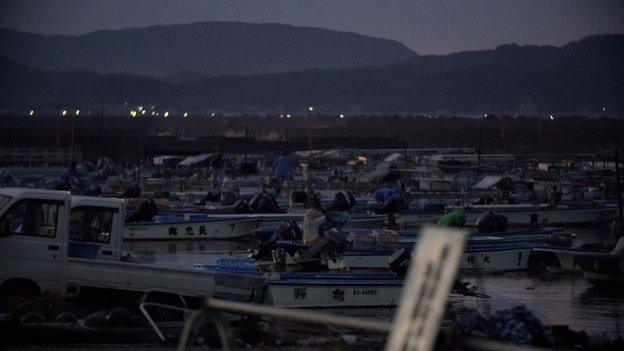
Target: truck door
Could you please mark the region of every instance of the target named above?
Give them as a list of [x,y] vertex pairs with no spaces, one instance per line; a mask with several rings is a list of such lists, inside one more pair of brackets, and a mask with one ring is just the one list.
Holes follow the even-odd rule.
[[120,256],[116,241],[112,234],[113,229],[119,220],[118,209],[116,208],[97,206],[77,206],[72,209],[70,224],[70,241],[68,249],[68,256],[88,259],[109,260],[118,260]]
[[67,218],[67,207],[64,200],[58,199],[23,199],[15,202],[0,216],[0,241],[2,256],[2,260],[6,262],[2,267],[4,278],[19,278],[31,280],[38,284],[42,291],[47,289],[51,291],[62,292],[61,274],[64,262],[63,245],[65,225],[58,219]]

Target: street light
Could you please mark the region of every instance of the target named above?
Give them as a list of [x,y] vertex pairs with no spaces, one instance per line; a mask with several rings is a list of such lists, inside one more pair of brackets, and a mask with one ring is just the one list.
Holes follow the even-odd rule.
[[309,112],[313,112],[314,111],[314,107],[313,106],[309,106],[308,109]]
[[344,114],[340,114],[339,117],[340,119],[344,119],[345,118]]
[[184,118],[188,117],[188,112],[185,112],[183,115]]
[[67,114],[67,110],[62,110],[61,113],[62,116],[66,116]]
[[34,116],[34,110],[30,110],[29,112],[29,116]]
[[288,119],[292,118],[291,117],[291,114],[287,114],[286,117]]
[[75,112],[75,114],[77,117],[80,113],[80,111],[78,108]]
[[169,117],[169,113],[167,110],[164,114],[165,119],[166,118]]
[[554,120],[555,119],[553,115],[551,113],[549,116],[551,120]]

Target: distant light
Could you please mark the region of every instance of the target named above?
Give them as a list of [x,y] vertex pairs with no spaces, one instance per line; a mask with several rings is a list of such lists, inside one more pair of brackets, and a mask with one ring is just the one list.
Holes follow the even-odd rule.
[[29,116],[33,116],[34,114],[34,110],[30,110],[29,112]]
[[486,114],[485,112],[484,117],[486,117],[487,119],[488,115],[487,112]]
[[289,115],[288,113],[286,116],[287,119],[290,119],[291,117],[290,113]]
[[340,119],[344,119],[345,118],[344,114],[340,114],[339,117]]
[[551,113],[549,116],[551,120],[554,120],[554,117]]
[[602,111],[606,112],[606,107],[602,107]]
[[188,117],[188,112],[185,112],[183,115],[184,118]]
[[142,109],[144,110],[141,110],[141,114],[144,115],[146,114],[146,110]]
[[137,112],[135,110],[131,110],[130,113],[131,117],[134,118],[137,116]]
[[213,112],[212,114],[211,112],[211,117],[215,117],[216,115],[217,114]]
[[283,119],[284,117],[284,115],[282,114],[280,114],[279,118]]
[[313,106],[309,106],[308,109],[308,111],[312,112],[313,110],[314,112],[314,107]]
[[154,112],[153,110],[151,113],[152,116],[155,116],[156,114],[155,110]]
[[143,110],[143,106],[138,106],[137,109],[138,111],[142,111]]
[[165,119],[166,118],[169,117],[169,113],[167,110],[164,114]]
[[78,116],[80,114],[80,110],[79,109],[75,111],[75,115]]
[[66,116],[67,114],[67,110],[62,110],[61,114],[62,116]]

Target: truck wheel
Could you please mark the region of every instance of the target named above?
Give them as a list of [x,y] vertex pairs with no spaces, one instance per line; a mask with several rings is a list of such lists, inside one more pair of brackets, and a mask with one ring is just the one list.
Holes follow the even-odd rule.
[[0,296],[6,297],[13,296],[26,298],[39,297],[41,296],[41,290],[35,282],[29,280],[23,279],[11,279],[4,282],[0,287]]

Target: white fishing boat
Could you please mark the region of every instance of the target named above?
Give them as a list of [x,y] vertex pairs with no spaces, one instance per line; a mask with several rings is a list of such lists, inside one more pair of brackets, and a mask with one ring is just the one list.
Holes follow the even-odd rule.
[[[495,246],[478,248],[469,248],[464,251],[460,263],[459,269],[466,272],[473,271],[487,273],[521,270],[527,270],[531,250],[537,245],[542,246],[544,244],[524,244],[520,245]],[[334,270],[389,269],[388,261],[393,252],[362,252],[353,251],[343,253],[334,257],[327,257],[323,259],[323,263],[327,264],[328,268]]]
[[349,307],[380,306],[396,306],[400,300],[404,278],[388,273],[351,274],[353,275],[325,273],[281,273],[267,279],[269,290],[268,304],[278,307],[302,308],[309,307]]
[[[484,213],[491,211],[506,217],[509,225],[516,226],[546,225],[553,226],[563,225],[568,226],[577,226],[608,222],[614,219],[617,210],[617,206],[595,204],[587,205],[572,205],[562,204],[553,206],[546,204],[539,205],[523,204],[504,204],[500,205],[485,205],[453,206],[446,210],[461,209],[466,213],[466,225],[474,226],[478,218]],[[421,226],[425,224],[435,223],[446,212],[422,211],[407,211],[396,214],[398,223],[408,227]]]
[[[286,213],[249,214],[236,214],[232,213],[228,214],[210,214],[195,212],[165,212],[161,213],[156,217],[167,218],[177,218],[181,221],[202,221],[208,218],[213,219],[243,219],[254,218],[261,219],[263,223],[269,226],[274,225],[283,221],[290,221],[303,222],[304,212]],[[380,228],[388,217],[385,215],[359,214],[351,214],[346,226],[348,228]]]
[[258,228],[262,222],[260,218],[253,217],[232,219],[225,218],[207,219],[200,221],[165,222],[161,223],[145,222],[132,223],[124,225],[123,240],[186,240],[217,239],[233,239],[242,238],[250,235],[252,231]]

